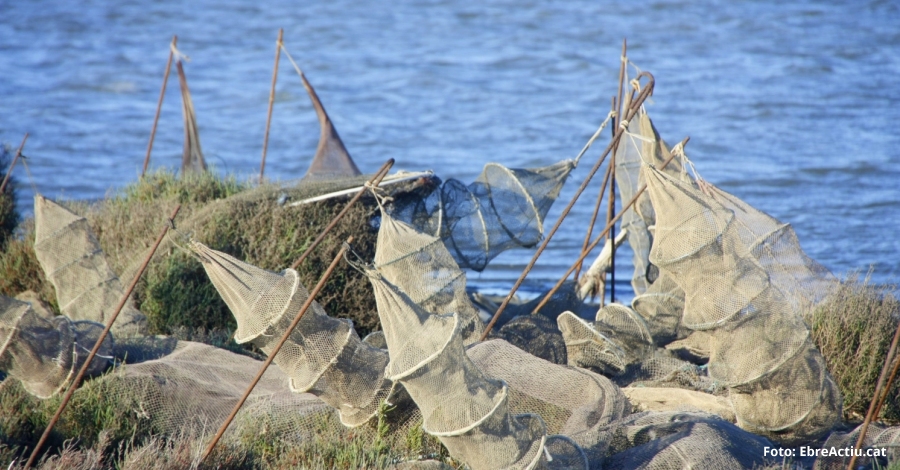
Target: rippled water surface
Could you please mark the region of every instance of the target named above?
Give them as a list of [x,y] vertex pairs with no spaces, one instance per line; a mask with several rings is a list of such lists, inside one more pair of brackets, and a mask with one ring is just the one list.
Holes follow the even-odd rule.
[[[807,252],[838,274],[873,267],[876,282],[896,281],[900,270],[900,84],[900,8],[895,1],[824,2],[661,1],[639,2],[555,1],[492,1],[476,5],[445,1],[397,1],[388,5],[348,1],[316,2],[139,1],[0,1],[0,141],[14,146],[30,131],[26,153],[37,190],[52,197],[97,198],[134,180],[140,172],[172,34],[179,35],[179,48],[192,59],[185,67],[193,95],[206,159],[220,171],[248,177],[258,172],[277,28],[284,27],[286,45],[316,87],[352,155],[364,171],[373,171],[390,156],[405,170],[433,168],[440,177],[471,181],[489,160],[515,167],[540,166],[575,155],[606,114],[618,72],[621,39],[627,36],[631,60],[657,77],[657,88],[649,109],[663,137],[672,142],[691,136],[688,153],[706,179],[794,226]],[[319,135],[314,113],[295,73],[282,61],[266,171],[267,177],[285,180],[301,177],[308,165]],[[573,259],[580,246],[596,192],[584,196],[525,286],[532,291],[556,279]],[[183,135],[178,90],[173,74],[157,134],[152,166],[179,166]],[[528,260],[528,252],[502,254],[484,274],[470,273],[470,282],[488,289],[507,290]],[[554,221],[604,145],[597,145],[574,174],[548,219]],[[22,205],[27,211],[32,190],[22,168],[16,169]],[[627,268],[619,273],[620,280],[631,278]],[[621,253],[619,265],[626,264],[630,254]]]

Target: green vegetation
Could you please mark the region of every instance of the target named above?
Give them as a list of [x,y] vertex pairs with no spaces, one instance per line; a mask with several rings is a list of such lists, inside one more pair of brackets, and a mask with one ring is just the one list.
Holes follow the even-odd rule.
[[[0,250],[4,247],[8,240],[12,238],[15,229],[19,222],[20,216],[16,209],[16,196],[14,188],[14,182],[11,177],[0,196]],[[0,182],[3,181],[6,172],[12,159],[9,146],[5,145],[0,148]]]
[[[900,320],[900,301],[893,295],[894,286],[878,286],[870,284],[867,279],[860,281],[857,276],[850,276],[812,314],[810,320],[812,338],[824,357],[828,368],[842,392],[845,419],[852,421],[862,421],[867,411],[894,333]],[[890,423],[900,422],[900,381],[895,381],[879,417]]]

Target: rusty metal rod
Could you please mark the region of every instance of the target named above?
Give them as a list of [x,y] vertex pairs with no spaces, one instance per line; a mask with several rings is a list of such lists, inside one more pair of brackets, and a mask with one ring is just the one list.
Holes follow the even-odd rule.
[[134,278],[115,309],[113,314],[107,321],[105,326],[78,373],[73,380],[56,412],[47,426],[25,465],[25,469],[31,468],[35,462],[40,450],[69,402],[73,394],[80,384],[91,362],[96,355],[117,317],[123,308],[156,251],[180,210],[180,203],[175,208],[157,238],[150,252],[145,259]]
[[270,126],[273,109],[278,71],[279,67],[281,49],[283,42],[283,27],[279,31],[276,43],[276,52],[272,79],[268,105],[268,109],[266,123],[262,153],[260,174],[259,181],[262,184],[264,173],[269,136]]
[[177,35],[173,35],[170,47],[170,52],[167,63],[163,81],[161,88],[160,94],[149,141],[143,165],[141,176],[143,178],[148,168],[151,153],[154,142],[158,121],[160,115],[169,76],[175,48],[177,44]]
[[353,236],[349,237],[309,295],[292,322],[288,327],[266,359],[255,377],[251,382],[243,395],[224,422],[204,452],[198,464],[203,462],[210,454],[215,447],[242,406],[269,366],[273,361],[292,332],[302,319],[306,312],[312,304],[315,297],[329,278],[346,251],[349,245],[353,240]]
[[25,134],[22,141],[16,152],[12,161],[3,179],[2,183],[0,183],[0,195],[4,194],[7,185],[14,167],[17,161],[21,155],[25,144],[29,135],[30,134],[26,133]]
[[[595,239],[590,245],[587,250],[583,251],[579,258],[567,271],[548,293],[544,297],[538,305],[530,313],[535,314],[548,303],[550,299],[559,289],[578,264],[582,263],[587,254],[596,247],[605,236],[610,229],[636,202],[641,195],[646,190],[647,186],[645,183],[636,193],[632,198],[622,209],[607,225],[604,229]],[[660,170],[664,168],[674,159],[677,153],[673,152],[659,168]],[[689,142],[689,137],[683,140],[679,145],[681,148]]]
[[379,170],[353,198],[349,201],[341,212],[335,216],[332,220],[312,243],[290,267],[292,269],[296,269],[322,241],[325,237],[337,224],[350,209],[362,196],[370,186],[377,187],[396,161],[392,158],[383,164]]
[[[480,340],[484,341],[517,290],[521,285],[526,277],[580,196],[584,191],[612,149],[613,145],[618,142],[623,134],[623,129],[617,127],[615,136],[592,168],[579,188],[535,253],[532,258],[519,277],[484,330]],[[633,118],[641,104],[651,95],[655,82],[653,76],[648,72],[643,72],[639,77],[643,76],[648,77],[649,81],[648,85],[642,89],[634,107],[629,109],[625,121]]]
[[900,325],[899,323],[897,329],[893,338],[874,391],[873,397],[871,402],[857,440],[854,446],[854,453],[847,467],[848,470],[852,470],[858,457],[855,454],[855,450],[860,448],[865,438],[869,425],[875,418],[874,413],[882,387],[887,377],[890,364],[895,356],[898,343],[898,339],[900,339]]

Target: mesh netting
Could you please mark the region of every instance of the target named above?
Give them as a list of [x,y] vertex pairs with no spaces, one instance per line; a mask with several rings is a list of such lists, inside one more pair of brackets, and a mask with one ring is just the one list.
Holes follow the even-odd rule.
[[467,186],[455,179],[449,179],[438,189],[425,198],[407,200],[404,204],[395,204],[392,215],[397,219],[408,223],[421,232],[437,236],[441,238],[460,267],[482,271],[496,255],[510,248],[534,246],[540,241],[544,231],[544,219],[569,174],[575,166],[574,160],[567,160],[546,167],[531,169],[510,169],[495,163],[487,164],[476,181]]
[[764,459],[764,448],[773,446],[766,439],[749,433],[722,419],[709,414],[693,412],[672,412],[652,413],[648,412],[631,415],[611,426],[610,453],[603,468],[618,469],[673,470],[689,468],[718,469],[729,469],[762,467],[767,463]]
[[440,439],[450,452],[473,468],[534,468],[538,461],[544,458],[545,425],[538,415],[512,415],[509,410],[509,389],[504,383],[485,377],[464,352],[458,317],[454,315],[432,315],[417,306],[410,298],[387,281],[376,270],[366,269],[374,288],[385,337],[391,356],[386,372],[387,377],[402,383],[422,413],[424,430]]
[[328,179],[350,177],[360,175],[360,171],[346,149],[318,96],[314,89],[302,73],[300,75],[303,84],[311,100],[320,125],[320,137],[315,155],[306,175],[303,180]]
[[182,100],[182,106],[184,126],[184,147],[182,161],[182,173],[206,171],[207,167],[200,143],[196,115],[194,107],[181,60],[178,60],[176,63]]
[[[35,195],[35,254],[47,278],[54,286],[61,313],[75,320],[86,320],[105,324],[124,294],[124,290],[119,279],[107,263],[99,244],[86,219],[76,215],[59,205],[39,195]],[[146,317],[132,306],[130,300],[124,306],[111,330],[115,334],[122,337],[145,333],[147,328]]]
[[[380,402],[390,393],[391,383],[383,378],[383,371],[387,361],[387,353],[360,340],[349,320],[341,320],[330,317],[318,303],[314,302],[273,361],[290,377],[290,389],[296,392],[311,392],[340,411],[342,422],[349,426],[357,426],[366,422],[376,413]],[[235,339],[238,343],[251,342],[268,354],[273,349],[310,295],[298,280],[296,271],[289,269],[279,273],[263,270],[194,241],[190,246],[197,255],[214,285],[227,304],[238,324]]]
[[382,211],[381,225],[379,229],[375,262],[383,276],[390,282],[399,287],[417,304],[426,311],[433,314],[443,314],[456,313],[460,316],[462,336],[467,344],[477,340],[483,332],[483,324],[477,310],[466,293],[466,277],[440,239],[420,232],[409,225],[399,221]]
[[656,215],[655,241],[649,259],[673,279],[685,292],[683,326],[696,330],[707,330],[711,333],[709,377],[729,387],[738,422],[741,426],[787,444],[812,439],[830,429],[840,419],[840,397],[821,356],[811,342],[797,298],[806,298],[807,285],[791,290],[798,284],[776,285],[775,281],[789,276],[779,274],[778,261],[770,253],[795,250],[794,259],[804,259],[798,246],[779,245],[776,251],[759,247],[782,238],[764,236],[762,244],[751,228],[769,234],[769,229],[752,217],[757,211],[736,212],[691,186],[645,165],[644,174]]
[[[640,169],[643,164],[651,164],[658,167],[671,156],[670,149],[660,137],[643,107],[630,122],[617,148],[615,156],[615,177],[622,201],[630,201],[644,182],[640,175]],[[651,267],[649,257],[652,240],[652,235],[648,228],[654,225],[655,213],[648,194],[644,192],[632,208],[623,214],[621,226],[623,232],[627,232],[628,242],[633,252],[634,275],[631,280],[635,295],[643,294],[654,280],[647,277]],[[676,157],[664,168],[666,173],[685,180],[689,179],[680,160]]]
[[[38,316],[28,304],[0,295],[0,371],[6,371],[11,377],[19,380],[28,392],[40,398],[49,398],[64,390],[84,364],[90,351],[104,327],[94,322],[82,321],[73,322],[63,316],[48,318]],[[86,377],[98,375],[108,367],[113,345],[112,339],[107,337],[86,371]]]

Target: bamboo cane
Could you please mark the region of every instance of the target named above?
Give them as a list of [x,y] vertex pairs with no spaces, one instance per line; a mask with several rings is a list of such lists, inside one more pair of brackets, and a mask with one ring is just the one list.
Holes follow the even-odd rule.
[[243,395],[217,432],[212,441],[205,450],[198,464],[203,462],[211,453],[246,400],[265,372],[268,367],[273,361],[288,338],[291,333],[299,323],[313,302],[315,297],[329,278],[346,251],[349,245],[353,240],[353,236],[349,237],[309,295],[292,322],[288,327],[263,364],[255,377],[251,382]]
[[[591,169],[586,178],[562,213],[559,218],[513,286],[490,321],[486,326],[481,337],[481,341],[485,340],[502,313],[508,305],[516,291],[521,285],[528,274],[580,196],[584,191],[612,149],[613,145],[619,141],[625,131],[620,126],[611,142]],[[649,83],[642,90],[634,104],[628,111],[625,121],[632,119],[641,105],[652,93],[655,81],[652,75],[648,72],[643,72],[640,76],[648,77]]]
[[[612,220],[607,225],[604,229],[574,263],[554,286],[544,297],[538,305],[530,313],[535,314],[548,303],[550,299],[564,283],[567,278],[575,269],[578,264],[582,263],[584,259],[590,251],[594,249],[606,235],[611,226],[615,224],[636,202],[641,195],[646,190],[647,186],[645,183],[636,193],[632,198]],[[664,168],[674,159],[677,153],[673,152],[659,168],[660,170]],[[677,146],[683,148],[689,140],[688,136]]]
[[269,136],[270,126],[273,109],[278,71],[279,67],[281,48],[283,41],[283,28],[278,30],[279,31],[276,43],[276,52],[269,98],[268,105],[268,109],[266,123],[262,153],[260,175],[259,180],[262,184],[264,173]]
[[73,380],[56,412],[48,424],[25,466],[25,469],[31,468],[35,462],[40,450],[68,404],[73,394],[80,384],[91,362],[96,355],[117,317],[123,308],[156,251],[180,210],[180,203],[173,211],[156,240],[152,248],[114,311],[90,352],[78,373]]
[[177,35],[174,35],[170,46],[170,52],[167,63],[163,81],[161,88],[160,94],[149,141],[143,165],[141,176],[143,178],[148,168],[151,153],[154,142],[158,121],[161,111],[161,107],[163,102],[169,76],[175,48],[177,44]]
[[[620,59],[620,66],[619,77],[616,100],[614,101],[613,108],[617,110],[617,116],[621,115],[623,110],[630,106],[630,102],[623,106],[622,98],[626,67],[627,63],[627,43],[625,38],[623,38],[622,51]],[[616,142],[611,153],[610,162],[610,190],[608,202],[607,221],[608,226],[615,211],[615,176],[616,154],[620,143]],[[615,253],[616,249],[615,238],[615,226],[611,225],[607,237],[611,244],[610,268],[610,282],[608,283],[610,290],[610,302],[615,302]],[[605,301],[605,291],[601,297],[601,306]],[[613,128],[618,130],[618,125]]]
[[17,161],[21,155],[25,144],[29,135],[30,134],[26,133],[20,145],[17,150],[11,163],[3,179],[2,183],[0,183],[0,195],[4,194],[7,185],[14,167]]

